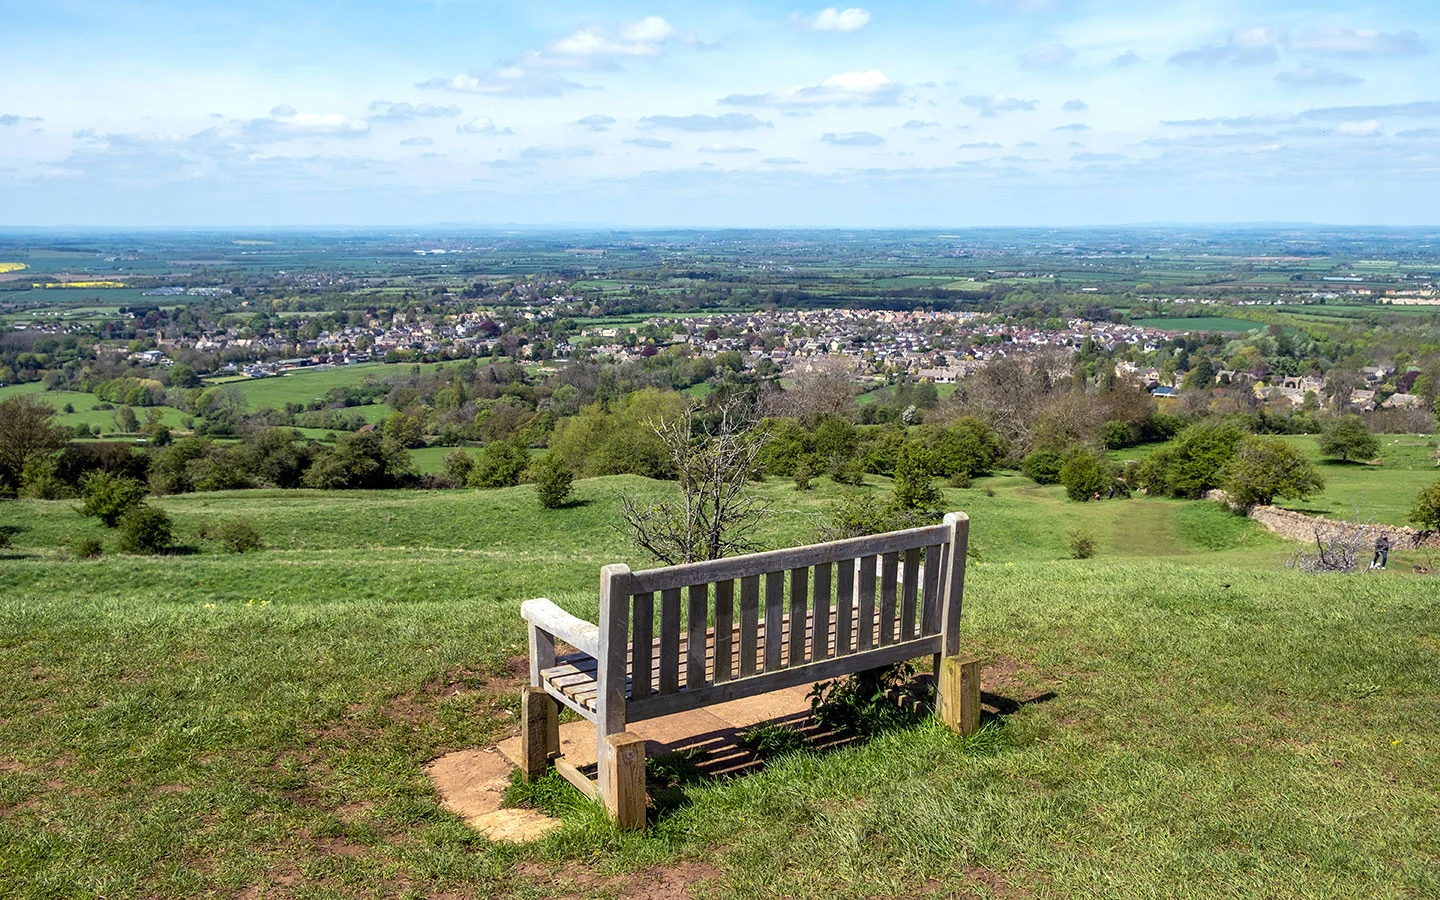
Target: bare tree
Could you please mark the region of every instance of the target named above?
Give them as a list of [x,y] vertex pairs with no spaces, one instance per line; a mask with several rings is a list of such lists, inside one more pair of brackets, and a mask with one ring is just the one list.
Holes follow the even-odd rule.
[[745,491],[757,467],[757,457],[765,442],[761,435],[744,429],[731,409],[725,407],[713,434],[696,431],[694,408],[681,418],[648,423],[666,447],[678,477],[681,498],[648,503],[633,497],[621,497],[621,512],[632,542],[669,566],[758,550],[751,527],[767,512],[768,504]]
[[1328,573],[1350,574],[1364,569],[1362,562],[1375,538],[1376,531],[1372,523],[1359,521],[1359,510],[1356,510],[1355,521],[1332,522],[1314,528],[1316,551],[1298,550],[1286,566],[1309,574]]
[[814,365],[811,369],[795,374],[790,387],[783,390],[773,389],[760,397],[761,414],[769,416],[790,417],[811,424],[826,415],[848,416],[854,411],[857,389],[855,362],[845,357],[831,357]]

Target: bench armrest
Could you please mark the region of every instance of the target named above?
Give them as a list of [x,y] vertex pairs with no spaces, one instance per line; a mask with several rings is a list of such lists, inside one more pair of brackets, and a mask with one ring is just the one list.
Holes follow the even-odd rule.
[[521,615],[530,625],[571,645],[590,656],[599,658],[599,630],[598,626],[571,615],[547,599],[539,598],[522,602]]

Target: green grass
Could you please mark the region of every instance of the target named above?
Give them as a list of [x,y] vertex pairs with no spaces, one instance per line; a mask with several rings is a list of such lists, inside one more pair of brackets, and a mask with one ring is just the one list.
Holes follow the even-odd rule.
[[1245,332],[1264,328],[1262,323],[1230,317],[1209,316],[1188,318],[1152,318],[1132,320],[1131,324],[1141,327],[1175,331]]
[[[294,370],[281,376],[259,379],[222,380],[238,387],[244,394],[250,408],[268,407],[274,409],[283,409],[286,403],[306,404],[312,400],[324,398],[328,391],[336,387],[358,386],[369,377],[384,383],[391,379],[410,377],[416,364],[401,364],[389,365],[376,363],[318,369]],[[433,371],[438,364],[418,364],[421,371]]]
[[[698,890],[712,897],[1395,897],[1440,893],[1440,766],[1432,736],[1440,708],[1440,635],[1433,582],[1407,573],[1311,578],[1281,568],[1289,546],[1211,504],[1141,499],[1074,504],[1017,476],[999,475],[947,493],[947,506],[968,510],[981,556],[967,571],[964,650],[1003,663],[985,690],[1023,703],[964,741],[929,723],[838,752],[786,754],[755,776],[679,787],[683,802],[640,834],[615,833],[591,803],[566,804],[563,829],[535,845],[489,845],[443,809],[424,775],[425,762],[451,749],[489,745],[516,730],[522,599],[547,595],[579,615],[593,616],[600,564],[648,565],[613,528],[620,492],[656,493],[669,488],[632,476],[578,481],[572,506],[542,512],[529,486],[486,492],[242,492],[161,498],[195,554],[68,560],[67,541],[114,536],[61,501],[0,503],[16,546],[0,558],[0,884],[14,897],[474,897],[625,896],[634,871],[687,858],[713,865],[714,881]],[[841,491],[824,479],[806,494],[775,478],[760,487],[776,509],[757,534],[769,547],[805,541]],[[242,514],[257,523],[268,549],[233,557],[193,538],[201,526]],[[1092,528],[1101,542],[1095,560],[1065,560],[1065,527]]]
[[1277,504],[1281,507],[1336,518],[1354,518],[1358,509],[1360,519],[1404,526],[1416,495],[1425,487],[1440,479],[1440,473],[1431,454],[1435,439],[1433,435],[1377,435],[1381,448],[1378,465],[1341,462],[1320,457],[1315,436],[1294,436],[1286,438],[1314,457],[1326,481],[1326,488],[1318,495],[1305,500],[1286,500]]

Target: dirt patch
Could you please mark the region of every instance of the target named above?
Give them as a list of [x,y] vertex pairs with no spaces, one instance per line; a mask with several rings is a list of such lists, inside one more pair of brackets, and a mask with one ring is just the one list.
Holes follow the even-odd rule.
[[468,825],[492,841],[527,842],[545,836],[560,826],[560,822],[532,809],[503,809],[502,805],[505,791],[509,787],[514,767],[495,749],[473,749],[453,752],[436,759],[426,766],[426,775],[433,783],[445,808],[464,819]]
[[721,870],[710,864],[693,861],[682,861],[672,866],[647,868],[634,873],[608,876],[583,868],[568,868],[561,873],[534,864],[520,866],[516,874],[533,879],[532,883],[542,895],[560,900],[582,900],[596,896],[626,900],[687,900],[708,892],[708,888],[724,877]]

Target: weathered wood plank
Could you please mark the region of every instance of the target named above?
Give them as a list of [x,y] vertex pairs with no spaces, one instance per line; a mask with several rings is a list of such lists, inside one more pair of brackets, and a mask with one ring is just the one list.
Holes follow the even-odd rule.
[[639,697],[647,696],[651,693],[653,686],[648,674],[651,670],[654,649],[653,640],[654,593],[650,592],[633,594],[632,657],[632,671],[645,672],[647,677],[642,677],[632,694]]
[[632,593],[629,567],[622,564],[612,564],[601,568],[599,613],[600,629],[596,657],[600,665],[598,673],[599,690],[595,711],[584,716],[593,715],[597,733],[597,754],[601,776],[599,790],[602,795],[612,788],[605,773],[609,767],[607,736],[625,731],[627,707],[627,684],[626,671],[629,660],[629,598]]
[[873,556],[860,557],[858,565],[858,601],[859,607],[856,625],[857,635],[857,652],[869,651],[874,645],[874,635],[876,626],[875,617],[876,610],[875,599],[877,558]]
[[813,545],[636,572],[630,576],[633,591],[658,591],[700,583],[810,567],[820,563],[833,562],[864,555],[877,555],[930,544],[950,537],[944,525],[938,525]]
[[901,603],[899,636],[902,641],[915,637],[916,619],[916,603],[918,594],[921,548],[912,548],[904,552],[901,585]]
[[562,757],[554,761],[554,765],[558,773],[562,776],[590,800],[599,800],[597,783],[582,772]]
[[775,571],[765,573],[765,626],[764,671],[770,671],[781,668],[781,649],[783,632],[785,571]]
[[548,743],[549,719],[554,703],[542,687],[531,686],[522,692],[521,751],[521,773],[527,782],[536,780],[544,775],[549,765],[549,748]]
[[895,634],[899,553],[885,553],[881,558],[881,580],[880,591],[881,599],[879,611],[879,642],[883,647],[895,643]]
[[840,676],[862,669],[877,668],[910,659],[933,654],[940,645],[940,636],[934,636],[872,650],[865,653],[836,658],[788,669],[782,669],[703,688],[695,693],[687,690],[669,695],[655,695],[647,700],[632,703],[628,709],[629,721],[637,721],[751,696]]
[[959,651],[960,623],[963,601],[963,591],[968,543],[969,519],[965,512],[947,513],[943,523],[952,530],[941,619],[941,632],[944,637],[942,655],[946,657],[955,655]]
[[599,626],[575,617],[545,598],[538,598],[522,602],[521,615],[527,622],[593,656],[598,656]]
[[808,583],[809,570],[804,568],[790,569],[789,632],[788,651],[784,659],[784,665],[792,667],[803,664],[806,660],[804,636],[807,622],[807,614],[809,598]]
[[679,688],[680,597],[682,591],[678,588],[661,591],[661,605],[659,693],[673,693]]
[[848,559],[837,563],[836,607],[837,611],[836,638],[836,656],[845,656],[853,652],[853,622],[856,605],[855,576],[858,560]]
[[715,583],[715,602],[714,681],[719,682],[729,681],[732,676],[732,630],[734,626],[733,607],[733,580],[723,580]]
[[935,634],[939,629],[940,603],[940,586],[943,582],[945,545],[929,545],[925,550],[923,587],[921,606],[921,635]]
[[978,659],[949,656],[944,658],[937,687],[937,716],[950,728],[960,734],[969,736],[978,728],[980,713],[980,663]]
[[829,657],[832,632],[831,597],[831,582],[832,564],[822,563],[814,566],[814,574],[812,619],[816,626],[812,628],[810,651],[810,661],[824,660]]
[[686,666],[686,686],[690,689],[698,689],[706,680],[706,654],[709,612],[708,593],[708,584],[699,584],[688,587],[687,629]]
[[754,675],[757,669],[758,624],[759,618],[759,576],[741,577],[741,629],[740,652],[740,673],[741,677]]

